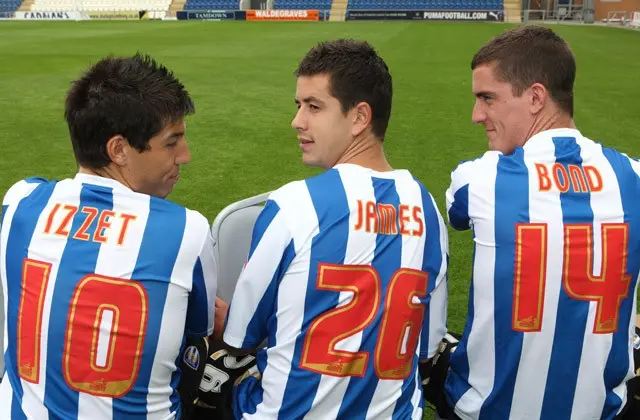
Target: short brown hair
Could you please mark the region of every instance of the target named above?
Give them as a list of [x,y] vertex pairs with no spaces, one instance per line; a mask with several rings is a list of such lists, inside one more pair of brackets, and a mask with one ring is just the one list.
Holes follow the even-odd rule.
[[322,42],[310,50],[301,61],[295,73],[296,77],[323,74],[329,75],[329,92],[340,102],[343,113],[347,112],[360,102],[365,102],[369,104],[372,110],[372,131],[378,138],[383,139],[385,135],[390,117],[392,100],[392,79],[387,66],[371,45],[366,42],[349,39],[339,39],[331,41]]
[[575,58],[568,44],[559,36],[550,29],[534,25],[528,25],[509,30],[494,38],[479,49],[472,59],[471,66],[472,70],[481,65],[495,62],[495,77],[512,85],[515,95],[519,96],[528,88],[535,83],[540,83],[549,91],[550,95],[562,110],[573,116],[573,89],[576,72],[576,65]]

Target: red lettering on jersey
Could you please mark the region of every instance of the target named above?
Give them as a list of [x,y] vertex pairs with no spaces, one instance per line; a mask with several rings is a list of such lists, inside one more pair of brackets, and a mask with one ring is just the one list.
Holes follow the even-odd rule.
[[584,166],[584,170],[587,180],[591,192],[600,192],[603,188],[603,181],[600,173],[596,167],[588,165],[589,166]]
[[626,273],[627,267],[628,241],[628,225],[621,223],[609,223],[601,225],[602,249],[603,254],[601,272],[599,276],[592,275],[593,247],[592,240],[592,224],[575,224],[565,225],[565,246],[563,276],[564,289],[571,298],[580,300],[597,302],[597,306],[593,334],[609,334],[617,331],[621,304],[628,295],[631,276]]
[[[563,272],[562,276],[563,288],[571,299],[597,303],[593,327],[593,334],[609,334],[617,332],[622,302],[629,297],[630,275],[626,273],[627,267],[629,226],[624,223],[602,223],[601,228],[601,250],[602,254],[600,275],[593,274],[593,264],[595,249],[593,242],[593,224],[564,224],[564,256],[562,264]],[[517,225],[517,250],[514,277],[513,330],[528,332],[543,331],[544,290],[546,286],[547,256],[547,225],[543,223],[525,223]]]
[[44,232],[49,235],[52,226],[53,220],[57,212],[61,206],[61,204],[57,202],[51,211],[47,220],[47,223]]
[[66,205],[62,208],[67,211],[67,214],[58,228],[54,234],[68,237],[70,232],[68,229],[73,217],[74,217],[78,210],[77,206],[70,205]]
[[375,203],[368,201],[366,204],[366,226],[365,231],[371,233],[378,233],[378,223],[377,212]]
[[410,231],[407,228],[407,223],[410,222],[410,218],[407,214],[410,210],[409,206],[405,204],[401,204],[399,207],[399,214],[400,234],[403,235],[410,235]]
[[123,222],[117,244],[121,246],[124,243],[130,221],[135,221],[137,218],[137,216],[132,214],[123,213],[119,215],[121,216],[119,217],[123,219]]
[[547,167],[543,164],[537,163],[535,165],[539,180],[539,191],[549,191],[552,185],[551,180],[549,176]]
[[107,240],[106,232],[111,226],[111,219],[115,216],[115,212],[108,210],[103,210],[100,215],[99,222],[98,220],[98,225],[94,233],[94,239],[93,237],[94,242],[105,243]]
[[567,171],[563,165],[559,163],[555,163],[553,166],[553,176],[555,184],[559,191],[563,193],[568,192],[570,186],[570,182],[569,177]]
[[603,191],[603,182],[601,174],[594,166],[588,165],[581,167],[580,165],[570,164],[566,165],[556,162],[551,167],[552,176],[550,176],[548,166],[541,163],[535,163],[535,166],[539,182],[539,191],[549,191],[554,187],[559,192],[564,193],[571,191],[577,193],[590,193]]
[[[44,233],[51,234],[55,219],[60,209],[67,212],[62,221],[54,232],[57,235],[68,237],[71,233],[71,227],[73,218],[79,211],[86,214],[87,216],[81,225],[72,236],[75,240],[92,241],[99,243],[105,243],[109,238],[108,232],[111,227],[113,218],[117,216],[122,220],[122,225],[119,230],[117,243],[120,247],[125,242],[127,233],[130,226],[130,222],[137,219],[137,215],[124,213],[119,214],[110,210],[104,210],[101,212],[97,208],[89,206],[79,207],[71,205],[63,205],[60,203],[56,203],[49,214],[45,228]],[[94,232],[90,232],[90,227],[98,217],[98,222]]]
[[362,200],[357,200],[358,208],[358,217],[357,222],[354,228],[357,231],[362,229],[364,224],[364,214],[363,216],[364,210],[364,206]]
[[397,216],[396,207],[391,204],[387,204],[377,203],[378,210],[379,224],[379,233],[390,235],[393,235],[397,234]]
[[[404,380],[411,374],[427,304],[424,299],[427,295],[428,285],[428,274],[417,270],[402,268],[394,272],[384,295],[379,273],[372,266],[320,264],[316,281],[316,289],[334,293],[346,291],[353,293],[353,299],[347,304],[331,309],[317,316],[311,323],[305,335],[299,367],[306,370],[336,377],[361,377],[365,375],[370,358],[373,354],[373,370],[379,379],[396,380]],[[371,328],[377,329],[377,340],[374,352],[360,350],[355,352],[336,348],[338,343],[365,330],[378,315],[381,322]]]
[[587,184],[586,178],[583,172],[581,166],[571,164],[567,166],[570,173],[573,191],[578,192],[588,192],[589,190]]
[[523,332],[541,332],[544,303],[544,293],[546,285],[547,257],[547,225],[543,223],[521,223],[516,225],[516,257],[514,275],[514,294],[512,324],[512,330]]
[[87,230],[94,220],[98,214],[98,209],[94,207],[83,207],[80,212],[87,214],[87,217],[84,222],[78,230],[72,237],[79,240],[88,241],[91,239],[90,235],[86,233]]
[[[127,394],[134,384],[139,372],[141,361],[148,316],[148,297],[145,289],[139,282],[97,275],[86,275],[77,285],[70,303],[63,356],[63,367],[64,379],[71,389],[91,395],[118,398]],[[108,310],[113,313],[112,325],[107,337],[105,364],[97,363],[97,354],[98,340],[101,333],[101,316]]]
[[424,225],[421,217],[422,211],[421,207],[415,206],[413,208],[413,220],[418,224],[418,228],[413,230],[412,235],[415,236],[422,236],[424,232]]
[[17,352],[18,374],[23,380],[35,384],[39,383],[40,374],[41,332],[44,302],[52,264],[24,258],[23,265],[20,303],[18,317]]
[[[404,235],[423,236],[425,228],[422,218],[422,208],[419,206],[410,206],[403,203],[398,208],[392,204],[384,203],[376,203],[369,201],[358,200],[357,219],[356,224],[353,226],[356,231],[364,229],[369,233],[389,235],[395,235],[399,234]],[[413,221],[417,226],[412,230],[407,225]]]

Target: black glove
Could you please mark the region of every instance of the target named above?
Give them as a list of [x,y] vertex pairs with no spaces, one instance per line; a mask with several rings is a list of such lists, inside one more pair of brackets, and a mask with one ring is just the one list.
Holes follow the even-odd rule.
[[[223,343],[218,341],[209,341],[204,354],[205,346],[191,340],[187,345],[181,359],[181,363],[183,370],[183,376],[179,389],[184,405],[191,405],[183,408],[184,417],[188,419],[213,418],[222,420],[233,419],[232,400],[233,388],[237,380],[244,378],[248,370],[256,366],[255,354],[249,354],[237,357],[232,355]],[[197,351],[199,355],[199,359],[194,355]],[[194,363],[197,358],[201,363]],[[206,357],[200,357],[206,353]],[[189,373],[185,376],[185,371]]]
[[421,371],[423,390],[425,400],[434,405],[439,416],[446,419],[451,413],[445,394],[445,381],[449,370],[450,360],[450,356],[457,346],[461,335],[454,333],[447,333],[440,344],[436,353],[431,362],[431,366],[422,368]]
[[180,359],[181,379],[177,389],[180,396],[182,405],[183,419],[192,419],[199,394],[199,386],[204,373],[209,352],[209,345],[208,338],[187,338],[185,348]]
[[626,406],[623,413],[620,417],[621,420],[635,420],[640,419],[640,328],[636,327],[635,330],[635,336],[633,342],[634,366],[634,371],[636,376],[631,379],[627,382],[628,393],[627,394],[628,398]]

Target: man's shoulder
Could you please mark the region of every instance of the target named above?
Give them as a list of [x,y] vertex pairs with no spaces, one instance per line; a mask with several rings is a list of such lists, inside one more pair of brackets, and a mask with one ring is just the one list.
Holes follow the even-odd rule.
[[196,210],[185,208],[186,214],[187,212],[187,217],[191,219],[191,223],[194,229],[205,231],[209,231],[210,225],[209,221],[206,216],[205,216],[200,212]]
[[484,177],[487,173],[486,168],[491,166],[495,166],[502,153],[495,151],[487,151],[482,155],[473,159],[460,161],[456,168],[452,172],[451,176],[453,184],[468,184],[471,180]]
[[[150,212],[155,212],[163,216],[169,221],[173,221],[170,226],[180,227],[191,232],[208,232],[210,227],[208,219],[199,211],[192,209],[171,201],[165,199],[154,197],[150,197],[151,202],[150,207]],[[180,220],[184,220],[184,223],[175,223]]]
[[336,191],[345,190],[344,181],[348,178],[352,184],[354,179],[364,181],[365,179],[370,182],[371,177],[347,167],[339,169],[332,168],[313,176],[291,182],[284,185],[270,195],[270,199],[277,202],[280,207],[299,208],[302,204],[305,197],[308,197],[314,203],[326,202],[330,200],[340,199],[340,194],[336,194]]
[[329,206],[336,201],[340,194],[335,194],[339,188],[340,176],[337,170],[331,169],[314,176],[289,182],[271,193],[268,198],[267,204],[273,212],[277,205],[278,211],[284,215],[285,224],[291,229],[308,227],[317,223],[313,217],[301,217],[308,216],[310,212],[316,212],[320,203],[324,206]]
[[616,161],[623,162],[627,162],[634,166],[640,164],[640,159],[630,156],[625,152],[612,147],[609,147],[596,142],[593,142],[601,147],[602,153],[606,155],[611,159],[611,158]]
[[3,197],[2,205],[5,206],[14,205],[22,199],[27,196],[37,187],[42,184],[56,183],[58,181],[51,181],[41,177],[29,177],[31,178],[26,178],[15,183],[9,188]]
[[463,171],[476,170],[483,166],[490,165],[494,165],[503,154],[497,151],[487,151],[481,155],[474,158],[460,161],[454,171]]
[[276,203],[281,208],[296,208],[300,198],[306,194],[309,195],[308,181],[314,179],[323,175],[323,173],[314,177],[296,180],[287,183],[275,190],[269,195],[268,200]]
[[624,176],[619,179],[618,182],[626,182],[623,180],[630,180],[635,184],[637,184],[637,176],[640,175],[640,160],[635,157],[629,156],[626,152],[603,144],[586,137],[582,137],[581,147],[587,146],[591,152],[591,155],[596,154],[601,154],[605,156],[614,169],[621,175],[626,175],[632,177],[630,178]]

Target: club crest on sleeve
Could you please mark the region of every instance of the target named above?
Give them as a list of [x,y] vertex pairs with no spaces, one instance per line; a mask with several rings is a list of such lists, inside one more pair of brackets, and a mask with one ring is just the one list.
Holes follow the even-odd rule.
[[633,339],[633,348],[637,350],[640,349],[640,336],[636,335],[635,335]]
[[184,353],[183,360],[185,364],[195,370],[199,367],[200,360],[200,356],[196,346],[189,346]]

